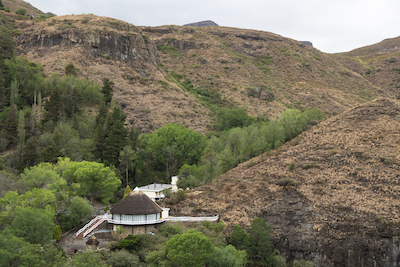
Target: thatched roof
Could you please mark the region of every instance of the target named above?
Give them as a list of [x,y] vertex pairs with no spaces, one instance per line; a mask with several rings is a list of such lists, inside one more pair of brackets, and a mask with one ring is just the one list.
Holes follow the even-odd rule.
[[114,205],[110,212],[113,214],[140,215],[143,215],[161,213],[162,211],[161,207],[159,206],[146,195],[142,192],[136,190],[131,192],[131,193],[118,203]]

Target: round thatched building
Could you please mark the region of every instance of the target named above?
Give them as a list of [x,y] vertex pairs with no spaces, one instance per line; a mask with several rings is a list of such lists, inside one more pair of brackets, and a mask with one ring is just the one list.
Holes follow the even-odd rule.
[[122,231],[128,234],[140,234],[152,231],[159,224],[165,221],[162,217],[163,210],[160,206],[150,199],[147,195],[140,191],[135,190],[118,203],[114,205],[110,211],[112,215],[112,219],[108,219],[108,223],[114,224],[113,229],[115,232],[121,231],[121,227],[123,227]]

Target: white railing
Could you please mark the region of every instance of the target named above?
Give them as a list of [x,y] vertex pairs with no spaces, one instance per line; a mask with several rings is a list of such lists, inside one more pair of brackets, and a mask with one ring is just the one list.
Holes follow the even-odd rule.
[[77,232],[76,235],[77,236],[84,231],[93,223],[97,220],[97,216],[94,218],[88,223]]
[[165,219],[152,220],[142,221],[131,221],[108,219],[108,223],[116,224],[129,225],[141,225],[156,224],[161,223],[165,221]]
[[[97,222],[91,227],[86,231],[83,233],[83,237],[84,237],[88,234],[90,233],[95,229],[102,223],[105,221],[105,218],[99,218],[99,221]],[[100,217],[99,215],[98,217]]]
[[215,215],[217,216],[207,217],[171,217],[165,218],[166,221],[175,222],[185,222],[185,221],[189,222],[193,222],[210,221],[216,221],[219,219],[219,215]]
[[[96,220],[100,219],[100,221],[95,224],[96,226],[96,228],[105,220],[106,220],[112,216],[108,214],[106,214],[104,215],[97,216],[94,218],[82,228],[76,233],[76,237],[77,236],[81,233],[85,231],[86,229],[90,227],[90,229],[92,230],[88,232],[90,232],[95,229],[95,228],[89,226],[92,225]],[[85,234],[84,235],[85,237]]]

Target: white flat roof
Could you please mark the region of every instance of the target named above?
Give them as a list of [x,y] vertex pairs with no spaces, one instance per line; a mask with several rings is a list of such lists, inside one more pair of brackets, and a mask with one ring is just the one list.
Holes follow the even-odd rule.
[[139,188],[140,191],[148,191],[159,192],[165,189],[171,189],[173,185],[171,184],[160,184],[154,183],[156,184],[151,184],[140,187]]

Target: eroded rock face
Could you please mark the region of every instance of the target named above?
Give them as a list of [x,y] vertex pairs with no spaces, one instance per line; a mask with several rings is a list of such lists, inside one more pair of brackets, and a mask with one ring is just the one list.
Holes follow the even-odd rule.
[[20,52],[27,53],[33,49],[38,50],[45,51],[53,48],[69,50],[73,48],[80,48],[86,50],[82,52],[89,53],[96,58],[108,58],[127,63],[132,67],[135,67],[141,70],[150,63],[154,66],[159,64],[155,45],[148,39],[139,33],[122,34],[117,32],[109,31],[98,29],[88,31],[83,29],[72,29],[74,28],[60,29],[55,32],[48,29],[38,30],[32,27],[16,38],[16,43]]
[[365,221],[365,217],[374,215],[368,214],[356,214],[349,206],[341,209],[323,210],[316,208],[300,194],[295,190],[290,189],[283,193],[281,199],[275,203],[261,215],[271,227],[273,244],[288,261],[303,258],[314,263],[316,267],[321,266],[379,266],[390,267],[399,266],[400,255],[399,250],[400,246],[399,237],[389,227],[385,227],[379,220],[371,222]]

